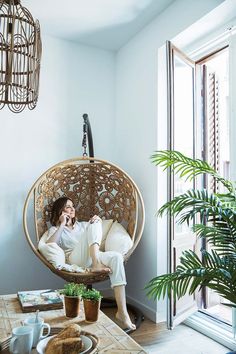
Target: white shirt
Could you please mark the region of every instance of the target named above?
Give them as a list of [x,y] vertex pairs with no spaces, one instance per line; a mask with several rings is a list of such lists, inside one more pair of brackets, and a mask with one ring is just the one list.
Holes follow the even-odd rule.
[[[89,225],[89,222],[79,222],[77,220],[73,226],[73,229],[68,228],[70,227],[65,226],[62,232],[60,239],[58,243],[60,246],[64,251],[66,255],[68,258],[70,254],[74,248],[78,243],[80,238],[84,235],[87,230],[87,226]],[[48,240],[58,229],[58,227],[54,226],[52,226],[48,231]]]

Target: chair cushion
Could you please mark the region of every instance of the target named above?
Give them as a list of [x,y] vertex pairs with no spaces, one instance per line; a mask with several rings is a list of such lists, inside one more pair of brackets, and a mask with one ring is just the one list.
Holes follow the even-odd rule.
[[112,224],[112,225],[108,233],[105,243],[105,251],[115,251],[120,253],[124,256],[132,247],[133,246],[133,242],[130,236],[126,230],[121,224],[116,221]]
[[100,246],[100,251],[105,251],[105,242],[109,231],[113,223],[113,220],[111,219],[107,219],[109,220],[102,220],[102,240]]
[[46,243],[47,240],[49,236],[49,232],[47,231],[46,231],[41,238],[38,245],[38,248],[41,254],[56,268],[60,267],[61,265],[65,264],[65,255],[64,251],[58,244],[54,242],[50,243]]
[[39,242],[38,247],[38,248],[40,252],[56,269],[63,270],[70,272],[74,272],[83,273],[86,271],[84,269],[74,264],[67,264],[66,262],[64,250],[56,243],[46,243],[47,239],[56,231],[52,232],[52,228],[51,227],[51,231],[49,234],[49,230],[44,233]]

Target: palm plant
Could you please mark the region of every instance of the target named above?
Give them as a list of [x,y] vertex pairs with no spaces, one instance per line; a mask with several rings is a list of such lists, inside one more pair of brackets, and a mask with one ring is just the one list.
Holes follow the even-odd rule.
[[194,221],[197,215],[199,222],[193,226],[193,230],[199,238],[203,238],[212,246],[210,251],[205,250],[201,250],[201,257],[191,250],[187,250],[183,252],[175,272],[158,276],[149,281],[145,288],[148,296],[157,299],[173,294],[174,299],[178,299],[182,297],[186,294],[193,294],[198,288],[207,287],[218,293],[221,296],[231,302],[231,306],[236,307],[236,193],[234,183],[223,178],[207,163],[201,160],[189,158],[177,151],[158,151],[151,158],[154,164],[159,165],[165,169],[170,168],[174,173],[187,180],[191,180],[197,176],[206,174],[212,177],[224,186],[225,193],[212,193],[204,189],[200,190],[192,189],[174,198],[170,201],[164,204],[158,211],[158,217],[166,213],[173,216],[177,216],[179,223]]

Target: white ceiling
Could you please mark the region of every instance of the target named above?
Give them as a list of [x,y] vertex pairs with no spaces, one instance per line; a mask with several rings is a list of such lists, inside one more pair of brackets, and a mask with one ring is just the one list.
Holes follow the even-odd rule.
[[47,34],[61,38],[99,47],[112,50],[117,50],[153,19],[176,0],[66,0],[21,0],[21,4],[26,7],[30,11],[34,18],[38,18],[40,22],[42,33]]

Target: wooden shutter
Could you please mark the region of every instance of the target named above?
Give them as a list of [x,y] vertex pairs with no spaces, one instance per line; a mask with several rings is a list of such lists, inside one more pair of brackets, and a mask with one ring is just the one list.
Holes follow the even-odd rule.
[[[219,163],[220,159],[219,148],[219,138],[220,140],[219,131],[219,84],[218,79],[215,72],[214,72],[207,66],[204,63],[202,66],[202,87],[203,109],[202,113],[203,119],[203,145],[202,158],[206,161],[219,173]],[[203,181],[203,187],[214,192],[218,192],[219,187],[217,181],[212,177],[205,175]],[[202,305],[205,310],[209,307],[209,298],[210,296],[208,287],[202,287],[201,294],[202,292]],[[209,250],[209,246],[205,240],[202,241],[201,247]]]
[[[205,107],[206,141],[205,151],[206,161],[219,173],[219,137],[220,139],[219,132],[219,84],[215,72],[210,71],[204,64],[204,80],[205,82],[204,87],[206,88],[205,97]],[[208,185],[210,189],[214,192],[218,192],[218,184],[213,177],[209,179]]]

